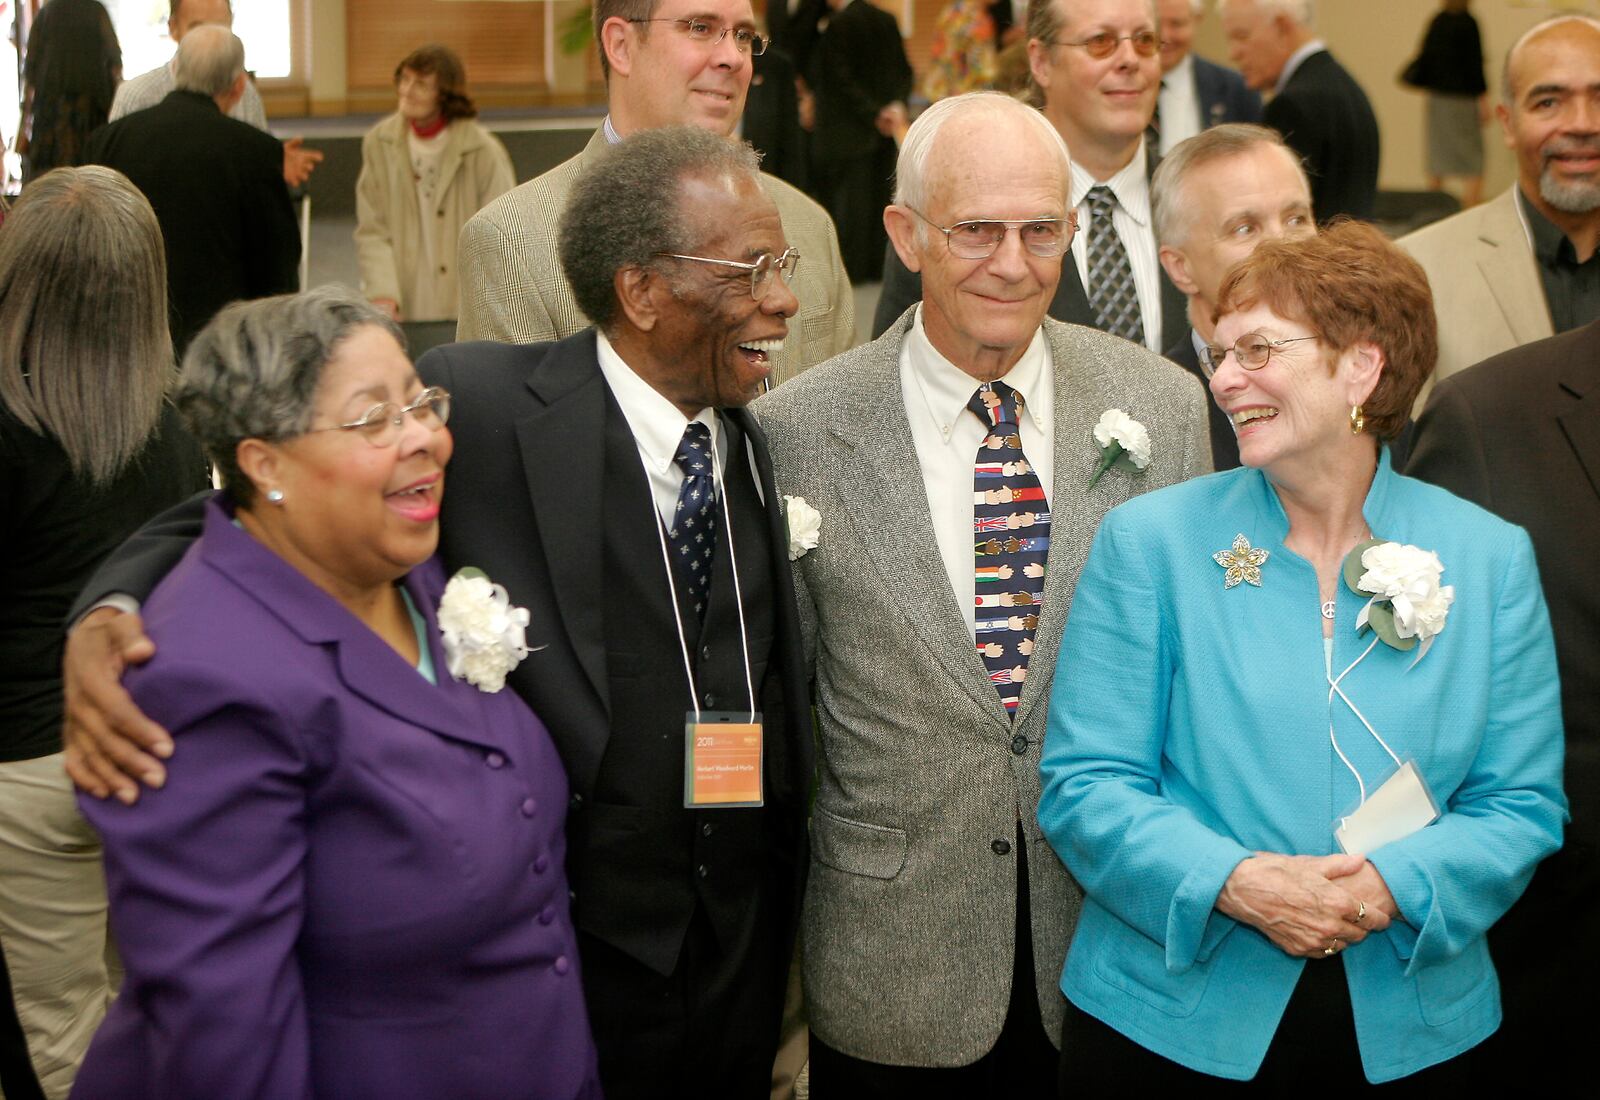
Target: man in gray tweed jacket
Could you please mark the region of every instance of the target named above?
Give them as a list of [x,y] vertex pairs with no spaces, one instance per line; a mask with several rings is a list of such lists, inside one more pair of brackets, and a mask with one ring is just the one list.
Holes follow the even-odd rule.
[[[1045,319],[1070,237],[1067,148],[1040,114],[1002,95],[984,92],[940,101],[914,124],[900,153],[896,198],[885,219],[899,257],[923,278],[924,298],[876,341],[831,360],[758,400],[754,408],[769,436],[778,487],[820,512],[820,542],[796,561],[795,579],[809,654],[814,654],[820,736],[820,778],[813,811],[811,864],[802,920],[803,979],[812,1029],[812,1094],[820,1100],[869,1095],[1054,1096],[1062,998],[1057,986],[1081,893],[1037,826],[1038,766],[1054,663],[1075,581],[1100,518],[1118,502],[1211,470],[1205,399],[1197,380],[1143,347],[1101,332]],[[1105,411],[1118,408],[1149,431],[1149,457],[1144,469],[1102,466],[1093,428]],[[993,554],[1032,545],[1039,556],[1015,567]],[[995,415],[994,402],[1019,398],[1015,421]]]
[[[461,235],[457,260],[460,291],[458,339],[530,343],[563,339],[589,326],[558,263],[557,226],[574,182],[599,150],[639,130],[686,123],[731,136],[740,119],[752,74],[750,37],[756,27],[749,0],[596,0],[592,17],[607,82],[608,118],[580,154],[494,200],[468,222]],[[821,207],[789,184],[763,173],[762,184],[779,211],[787,240],[802,256],[791,285],[801,304],[783,348],[772,355],[773,382],[781,382],[855,344],[853,298],[832,222]]]

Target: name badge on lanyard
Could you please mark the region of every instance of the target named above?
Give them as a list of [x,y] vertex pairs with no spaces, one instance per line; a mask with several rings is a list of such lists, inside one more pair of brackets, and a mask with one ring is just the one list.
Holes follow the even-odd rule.
[[744,712],[700,711],[686,715],[685,733],[684,804],[689,808],[761,807],[764,803],[763,775],[764,732],[760,713]]

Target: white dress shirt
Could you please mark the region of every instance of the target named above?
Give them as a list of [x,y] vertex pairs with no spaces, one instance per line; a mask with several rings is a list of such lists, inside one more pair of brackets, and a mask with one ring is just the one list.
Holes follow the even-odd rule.
[[[966,406],[982,383],[949,361],[933,347],[925,332],[920,305],[900,355],[900,374],[905,410],[923,479],[936,541],[953,593],[970,635],[975,629],[974,484],[977,451],[989,428]],[[1053,366],[1049,348],[1041,329],[1013,368],[1001,380],[1022,395],[1023,414],[1020,432],[1024,453],[1039,479],[1048,505],[1053,483]]]
[[[676,506],[684,475],[674,458],[687,425],[691,422],[677,407],[633,371],[622,359],[603,333],[597,331],[597,350],[600,369],[627,422],[649,481],[653,499],[663,522],[670,526],[676,514]],[[723,445],[724,434],[714,410],[707,406],[692,419],[709,427],[712,451],[717,457],[719,473],[726,470],[727,458]]]
[[1164,157],[1179,143],[1200,133],[1205,127],[1195,76],[1194,54],[1189,53],[1171,70],[1163,76],[1159,99],[1160,137],[1160,152]]
[[1161,354],[1162,316],[1158,248],[1154,234],[1147,173],[1145,144],[1141,141],[1132,160],[1107,181],[1097,181],[1075,161],[1071,164],[1071,200],[1078,213],[1078,231],[1071,244],[1071,252],[1086,293],[1090,290],[1088,267],[1088,243],[1091,215],[1087,198],[1089,190],[1103,183],[1115,194],[1117,205],[1112,217],[1113,225],[1129,256],[1144,332],[1144,345]]
[[1313,54],[1326,50],[1325,42],[1318,37],[1308,42],[1293,53],[1287,60],[1274,87],[1274,95],[1281,93],[1286,85],[1303,62]]

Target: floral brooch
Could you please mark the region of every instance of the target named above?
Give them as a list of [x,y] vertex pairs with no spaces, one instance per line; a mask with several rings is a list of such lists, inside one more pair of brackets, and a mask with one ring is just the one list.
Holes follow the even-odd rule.
[[1142,472],[1151,461],[1151,441],[1147,428],[1120,409],[1112,408],[1102,414],[1093,430],[1093,438],[1100,451],[1101,461],[1089,485],[1091,489],[1113,465],[1133,473]]
[[455,573],[447,583],[437,613],[450,675],[489,693],[499,692],[504,686],[507,675],[531,652],[524,636],[531,617],[526,609],[511,605],[506,588],[490,581],[482,571],[468,566]]
[[820,513],[808,504],[803,497],[784,495],[786,525],[788,532],[788,556],[790,561],[795,561],[819,545],[821,518]]

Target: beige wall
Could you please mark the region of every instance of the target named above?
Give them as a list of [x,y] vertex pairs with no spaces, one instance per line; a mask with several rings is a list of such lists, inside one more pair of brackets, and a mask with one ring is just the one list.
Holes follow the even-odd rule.
[[[1387,189],[1419,189],[1424,186],[1423,95],[1400,86],[1397,76],[1415,53],[1428,22],[1439,5],[1433,0],[1318,0],[1316,27],[1335,55],[1366,90],[1379,120],[1383,146],[1379,185]],[[1498,103],[1501,67],[1506,50],[1530,25],[1559,11],[1600,12],[1598,0],[1569,0],[1565,3],[1546,3],[1535,0],[1477,0],[1471,5],[1483,35],[1491,99]],[[1510,185],[1515,175],[1514,161],[1502,142],[1499,124],[1493,120],[1485,130],[1486,166],[1486,194],[1492,195]],[[1197,38],[1197,51],[1211,59],[1226,62],[1226,49],[1215,13],[1208,16]]]

